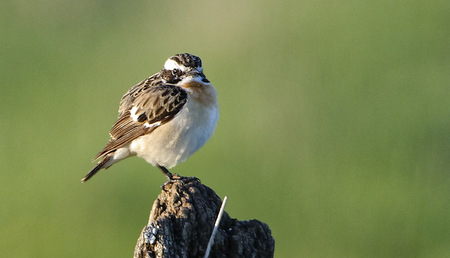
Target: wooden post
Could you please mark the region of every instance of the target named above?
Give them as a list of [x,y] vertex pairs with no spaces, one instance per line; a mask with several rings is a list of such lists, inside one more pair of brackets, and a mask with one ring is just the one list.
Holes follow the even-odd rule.
[[[183,178],[183,179],[167,183],[153,204],[148,223],[143,229],[135,246],[134,258],[165,257],[204,257],[207,247],[221,204],[221,200],[212,189],[202,184],[195,178]],[[230,218],[228,214],[224,211],[209,257],[273,257],[275,243],[268,226],[264,223],[257,220],[241,221]]]

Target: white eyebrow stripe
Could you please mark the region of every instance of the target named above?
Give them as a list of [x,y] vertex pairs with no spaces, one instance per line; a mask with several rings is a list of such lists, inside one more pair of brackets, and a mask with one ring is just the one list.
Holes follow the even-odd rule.
[[186,67],[181,65],[181,67],[178,63],[171,59],[169,59],[165,62],[164,67],[164,69],[169,70],[179,69],[183,71],[184,72],[188,71]]

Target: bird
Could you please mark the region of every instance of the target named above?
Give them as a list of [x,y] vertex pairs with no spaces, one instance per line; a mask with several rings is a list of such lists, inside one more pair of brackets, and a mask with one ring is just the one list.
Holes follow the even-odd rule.
[[94,161],[99,160],[96,166],[82,178],[80,182],[85,182],[95,175],[99,170],[109,168],[114,164],[128,157],[137,156],[144,159],[152,165],[160,169],[168,181],[174,180],[174,176],[169,170],[178,164],[187,160],[191,155],[202,147],[211,137],[215,130],[219,116],[219,109],[216,89],[206,77],[203,72],[202,60],[197,56],[187,53],[173,55],[166,60],[161,70],[129,89],[121,99],[118,112],[118,118],[110,130],[110,139],[104,148],[94,157]]

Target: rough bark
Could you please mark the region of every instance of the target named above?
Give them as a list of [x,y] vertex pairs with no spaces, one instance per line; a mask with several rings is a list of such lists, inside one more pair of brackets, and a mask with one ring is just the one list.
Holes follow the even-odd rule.
[[[221,205],[221,200],[212,189],[202,184],[196,178],[183,178],[185,179],[167,183],[152,206],[148,223],[143,229],[135,247],[134,257],[144,258],[153,257],[203,257],[207,248],[208,242],[214,226],[215,221]],[[225,211],[223,216],[210,253],[210,257],[273,257],[275,243],[268,226],[264,223],[257,220],[241,221],[231,218]]]

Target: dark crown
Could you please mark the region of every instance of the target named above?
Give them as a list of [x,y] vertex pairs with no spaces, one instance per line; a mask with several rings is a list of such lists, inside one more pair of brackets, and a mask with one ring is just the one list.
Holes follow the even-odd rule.
[[172,60],[173,60],[180,65],[181,65],[188,68],[193,68],[202,67],[202,63],[201,59],[197,56],[187,53],[183,53],[181,54],[177,54],[169,58]]

